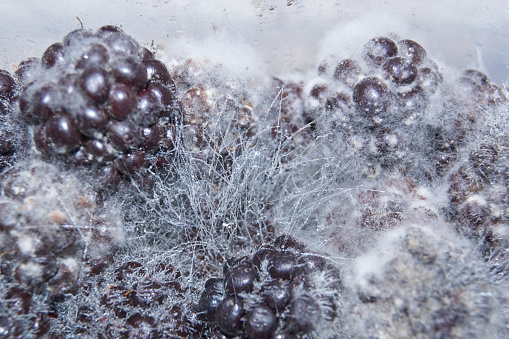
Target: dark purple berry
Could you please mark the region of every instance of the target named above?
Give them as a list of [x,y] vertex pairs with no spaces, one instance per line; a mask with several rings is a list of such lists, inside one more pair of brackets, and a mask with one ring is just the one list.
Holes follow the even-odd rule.
[[28,96],[28,92],[24,91],[20,100],[20,108],[27,117],[33,118],[38,121],[43,122],[45,121],[55,114],[59,109],[58,104],[60,100],[60,96],[58,90],[52,85],[47,85],[40,88],[33,94],[31,98]]
[[327,263],[327,261],[322,257],[316,255],[310,254],[304,254],[306,255],[299,256],[297,262],[306,273],[318,272],[323,271]]
[[108,127],[108,131],[107,135],[109,140],[114,147],[120,150],[125,151],[138,146],[140,140],[140,136],[139,127],[134,124],[130,121],[111,121]]
[[378,37],[369,41],[364,47],[364,55],[367,60],[378,66],[380,66],[389,58],[396,56],[398,53],[398,49],[396,43],[390,39],[385,37]]
[[267,247],[259,249],[253,256],[252,261],[252,263],[258,268],[260,268],[263,262],[267,262],[277,253],[275,249],[271,247]]
[[153,92],[143,91],[137,92],[137,109],[133,117],[134,121],[139,125],[144,126],[149,126],[154,125],[157,121],[159,117],[162,108],[158,99]]
[[118,82],[120,82],[132,87],[136,91],[144,88],[148,80],[147,72],[144,66],[131,58],[123,58],[115,62],[113,66],[113,74]]
[[142,168],[143,168],[146,162],[146,153],[143,151],[135,151],[130,153],[125,154],[121,157],[115,160],[115,165],[118,170],[122,173],[128,175],[132,175],[137,172]]
[[315,329],[315,325],[320,322],[322,315],[318,303],[312,298],[308,296],[303,296],[297,298],[292,301],[289,307],[290,312],[287,318],[287,322],[292,332],[300,334],[306,334],[310,332]]
[[396,98],[398,105],[399,109],[404,113],[404,116],[413,114],[414,113],[418,113],[423,111],[427,105],[428,101],[427,97],[423,90],[419,85],[409,90],[398,91],[396,94]]
[[163,85],[156,83],[152,84],[151,84],[147,87],[146,92],[149,92],[154,94],[158,100],[160,104],[167,107],[172,105],[175,99],[174,95],[168,88]]
[[79,95],[79,93],[78,76],[75,74],[68,74],[64,76],[58,81],[58,86],[64,97],[64,98],[71,97],[74,95]]
[[77,29],[70,32],[64,37],[63,42],[63,46],[69,46],[73,43],[78,43],[82,41],[84,39],[94,37],[94,33],[88,30],[81,28],[82,29]]
[[441,81],[441,77],[430,68],[426,67],[419,70],[417,78],[417,83],[424,91],[432,94],[435,93]]
[[231,336],[237,336],[242,334],[243,324],[242,319],[244,315],[244,304],[242,300],[235,296],[231,296],[225,298],[218,306],[216,310],[216,318],[217,324],[220,330],[225,334]]
[[104,40],[107,45],[112,49],[114,53],[125,56],[134,57],[138,57],[141,52],[141,48],[137,42],[125,33],[121,32],[111,32],[104,36]]
[[65,154],[77,149],[80,145],[81,141],[80,133],[71,118],[67,113],[63,113],[50,117],[45,125],[45,134],[48,145],[52,150],[54,152],[58,154]]
[[159,143],[161,140],[161,136],[162,132],[160,127],[158,125],[154,125],[154,126],[143,128],[141,134],[141,147],[145,150],[149,151],[150,150],[155,150],[159,147]]
[[64,62],[63,49],[63,47],[61,43],[54,43],[46,49],[41,59],[42,64],[47,68],[53,67],[56,63]]
[[9,98],[13,95],[16,84],[15,80],[12,78],[8,72],[1,70],[0,71],[0,98]]
[[103,45],[99,44],[94,44],[85,52],[81,56],[80,60],[78,60],[76,64],[76,68],[81,69],[90,67],[94,65],[99,66],[105,65],[109,60],[109,55],[107,49]]
[[489,85],[489,78],[483,73],[479,71],[470,69],[463,72],[463,77],[460,79],[464,82],[467,83],[477,90],[482,91],[486,89]]
[[274,333],[278,325],[278,321],[275,315],[271,309],[266,306],[261,305],[255,307],[247,314],[244,326],[244,330],[247,338],[252,339],[261,339],[270,338]]
[[234,295],[244,292],[250,293],[253,289],[254,283],[258,278],[258,274],[254,268],[250,265],[241,265],[233,267],[229,270],[225,280],[225,291],[229,294]]
[[400,54],[407,59],[413,64],[418,64],[425,60],[427,56],[426,50],[419,44],[412,40],[407,39],[399,41],[399,46],[400,46],[399,50]]
[[77,111],[77,126],[79,130],[82,134],[91,138],[100,138],[105,131],[108,123],[108,117],[100,107],[95,105],[87,105]]
[[353,93],[353,99],[362,114],[368,117],[371,117],[379,114],[385,112],[389,105],[391,97],[388,87],[376,77],[369,77],[364,79],[355,85]]
[[403,85],[412,83],[416,79],[417,75],[417,68],[408,60],[402,57],[395,57],[389,59],[384,63],[382,67],[384,71],[388,74],[389,78],[395,83],[399,85]]
[[119,33],[124,31],[119,27],[114,25],[106,25],[99,28],[96,33],[99,36],[107,35],[110,33]]
[[358,63],[351,59],[345,59],[337,65],[333,75],[334,79],[342,82],[350,86],[352,86],[357,82],[359,77],[361,74],[361,69]]
[[108,189],[117,187],[121,180],[122,179],[120,174],[118,170],[112,165],[107,165],[105,166],[100,168],[98,172],[98,176],[100,185],[105,188],[109,188]]
[[92,66],[84,70],[79,79],[79,83],[81,87],[89,97],[99,103],[105,102],[108,97],[110,89],[110,83],[108,79],[108,75],[106,71],[100,67],[96,66]]
[[286,307],[289,303],[292,297],[292,284],[288,281],[280,279],[275,279],[262,286],[261,291],[261,295],[265,304],[271,308],[279,314],[283,313]]
[[39,65],[40,61],[38,58],[32,57],[22,61],[14,72],[14,75],[19,83],[24,84],[28,83],[32,75],[32,71]]
[[328,89],[326,85],[322,85],[318,84],[320,85],[316,85],[311,89],[310,93],[311,97],[312,97],[319,100],[323,99],[326,97]]
[[235,257],[231,257],[224,262],[223,267],[223,274],[226,276],[232,267],[234,267],[238,259]]
[[147,72],[148,78],[151,82],[159,83],[167,85],[171,80],[170,75],[165,65],[161,61],[154,59],[144,62],[144,64]]
[[148,49],[144,47],[142,50],[142,61],[145,62],[149,60],[155,59],[155,57],[153,53]]
[[101,140],[89,140],[84,143],[84,149],[87,155],[97,162],[100,162],[112,160],[114,156],[110,147],[107,143]]
[[136,110],[137,104],[137,99],[135,94],[130,87],[124,84],[115,84],[111,89],[109,95],[108,101],[109,113],[112,117],[118,120],[124,120]]
[[297,263],[297,261],[294,253],[287,251],[283,251],[275,254],[269,261],[268,270],[272,278],[277,279],[285,279],[289,280],[293,278],[301,272],[301,270]]
[[213,324],[216,320],[216,309],[223,299],[223,279],[216,278],[208,279],[205,285],[205,289],[201,295],[198,305],[200,316],[205,321]]

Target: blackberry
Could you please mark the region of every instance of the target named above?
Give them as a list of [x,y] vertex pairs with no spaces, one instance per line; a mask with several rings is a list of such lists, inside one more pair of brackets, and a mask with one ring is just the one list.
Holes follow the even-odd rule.
[[24,156],[27,148],[26,143],[26,128],[20,124],[18,115],[15,108],[18,98],[18,85],[16,80],[12,77],[10,73],[4,70],[0,70],[0,171],[14,164],[17,158]]
[[[398,178],[391,178],[384,181],[379,180],[375,183],[364,182],[362,188],[356,189],[347,197],[336,197],[321,207],[318,222],[323,228],[321,232],[325,238],[329,239],[336,251],[340,252],[344,256],[353,258],[369,249],[370,241],[383,233],[393,229],[397,229],[406,223],[419,222],[425,221],[432,224],[440,217],[440,211],[436,206],[436,198],[426,185],[421,185],[415,180],[409,177],[400,177]],[[324,267],[323,259],[315,256],[304,256],[299,260],[306,260],[304,268],[308,266]]]
[[346,291],[343,312],[345,319],[351,326],[347,335],[353,337],[365,337],[378,336],[402,338],[407,337],[425,338],[434,337],[492,336],[496,333],[505,333],[504,322],[497,320],[498,315],[503,317],[498,306],[498,295],[503,292],[493,283],[493,279],[474,249],[472,244],[453,232],[448,224],[441,221],[434,226],[403,225],[382,235],[365,254],[356,259],[353,266],[344,277]]
[[470,69],[463,72],[460,81],[463,85],[462,89],[466,91],[468,95],[472,96],[477,103],[483,105],[490,105],[490,106],[507,102],[507,98],[504,92],[496,85],[491,82],[487,75],[479,71]]
[[[53,297],[76,293],[81,273],[81,258],[85,252],[91,258],[99,257],[118,245],[122,238],[122,233],[119,229],[119,222],[115,217],[112,209],[106,206],[99,195],[90,187],[80,183],[76,177],[59,171],[52,165],[41,163],[21,163],[0,175],[0,203],[2,207],[0,232],[2,236],[0,248],[7,253],[6,258],[9,262],[9,268],[4,270],[7,278],[13,279],[25,287]],[[110,210],[108,218],[105,213],[106,209]]]
[[[69,166],[75,166],[89,170],[97,176],[107,168],[109,172],[116,172],[128,176],[144,172],[147,165],[154,164],[152,160],[157,152],[173,150],[175,140],[168,141],[167,129],[173,129],[181,117],[182,111],[174,91],[175,87],[166,67],[118,27],[104,26],[94,33],[83,29],[71,32],[64,39],[63,43],[55,43],[48,48],[41,59],[42,70],[40,76],[30,78],[31,82],[23,88],[20,99],[20,107],[22,114],[32,127],[32,134],[37,149],[46,157],[53,157]],[[34,62],[30,67],[38,67]]]
[[[231,72],[226,64],[216,63],[211,63],[207,60],[203,61],[199,59],[177,59],[172,61],[173,67],[169,68],[169,73],[178,86],[177,90],[182,99],[182,104],[184,109],[183,144],[187,150],[200,153],[206,156],[214,153],[214,149],[230,148],[241,149],[243,142],[251,137],[256,133],[260,107],[255,106],[257,93],[265,89],[253,88],[251,92],[242,87],[245,81],[250,81],[242,74],[229,76]],[[164,72],[157,71],[160,67],[157,63],[153,63],[147,70],[154,73],[164,83],[168,75]],[[221,71],[225,71],[222,75]]]
[[[201,319],[210,324],[210,328],[213,332],[215,327],[226,336],[244,336],[248,338],[265,338],[281,336],[286,331],[289,336],[301,337],[310,335],[316,331],[332,331],[336,324],[340,280],[338,271],[321,256],[309,253],[305,245],[291,237],[284,235],[275,240],[273,245],[264,245],[255,253],[246,257],[229,259],[225,264],[225,279],[215,278],[208,280],[202,293],[198,309]],[[237,290],[233,282],[239,282]]]
[[[373,179],[380,176],[409,176],[423,182],[437,176],[444,177],[449,169],[460,160],[460,154],[470,133],[474,135],[482,123],[480,105],[493,106],[495,102],[501,103],[506,100],[503,92],[492,83],[485,74],[472,70],[467,70],[460,79],[451,79],[446,85],[437,65],[427,54],[426,50],[414,40],[393,40],[387,37],[378,37],[369,41],[363,48],[363,60],[348,58],[342,60],[332,55],[324,61],[328,66],[336,65],[333,74],[325,72],[307,86],[307,112],[315,121],[317,134],[326,135],[330,141],[324,155],[331,149],[338,157],[337,162],[352,164],[347,168],[356,168],[355,173],[340,173],[343,177],[355,180],[366,178]],[[437,124],[438,117],[443,123]]]
[[[185,287],[181,285],[180,273],[168,265],[153,261],[148,265],[139,261],[123,261],[120,255],[100,264],[104,266],[99,274],[90,270],[81,288],[87,292],[82,295],[78,295],[72,300],[65,304],[68,309],[76,309],[76,323],[70,323],[75,319],[62,319],[62,323],[72,333],[79,333],[85,335],[98,335],[105,338],[120,337],[161,337],[184,338],[195,337],[200,333],[201,328],[194,318],[192,310],[186,309],[185,298],[190,291]],[[113,281],[105,281],[103,276],[114,276]],[[91,304],[91,300],[98,300],[98,305]],[[208,300],[201,303],[208,304]],[[104,318],[105,313],[110,316]]]
[[[506,248],[509,240],[507,236],[507,223],[509,219],[508,208],[508,188],[506,175],[508,167],[506,163],[507,151],[506,143],[501,134],[497,133],[497,127],[490,122],[490,132],[495,132],[489,136],[481,136],[479,141],[470,148],[470,153],[460,168],[451,173],[448,179],[448,189],[449,203],[447,207],[448,217],[456,226],[459,231],[480,244],[481,250],[488,259],[494,253]],[[498,124],[505,124],[505,122],[499,122]]]

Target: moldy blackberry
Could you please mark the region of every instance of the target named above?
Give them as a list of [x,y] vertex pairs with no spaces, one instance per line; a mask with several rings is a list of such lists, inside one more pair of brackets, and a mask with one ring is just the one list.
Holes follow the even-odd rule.
[[51,45],[44,53],[39,64],[29,66],[41,68],[39,74],[29,78],[20,96],[19,105],[23,116],[32,127],[33,140],[38,150],[46,157],[56,158],[68,165],[87,168],[106,177],[105,184],[115,184],[120,175],[131,176],[143,172],[148,165],[156,163],[158,152],[173,150],[175,142],[175,127],[182,114],[180,104],[175,95],[173,82],[165,66],[150,52],[116,26],[104,26],[93,32],[83,29],[73,31],[66,35],[63,41]]
[[263,245],[252,255],[227,260],[224,265],[224,278],[212,278],[207,281],[198,304],[199,317],[209,324],[212,331],[218,331],[227,337],[244,337],[252,339],[263,338],[277,338],[283,335],[298,338],[312,337],[317,333],[324,337],[332,336],[339,331],[337,322],[340,293],[339,289],[341,284],[338,270],[327,262],[324,257],[308,251],[305,246],[290,236],[284,235],[276,239],[273,245]]
[[[462,95],[466,88],[480,93],[485,103],[502,102],[505,98],[499,89],[476,71],[467,71],[462,78],[446,85],[438,67],[421,45],[412,40],[394,40],[388,37],[377,37],[367,42],[360,54],[361,58],[349,58],[338,60],[332,57],[326,61],[328,67],[319,68],[319,76],[307,86],[307,109],[317,122],[318,129],[329,135],[330,141],[343,162],[351,162],[357,172],[360,167],[362,176],[370,178],[397,173],[414,176],[419,180],[443,175],[459,158],[459,149],[464,145],[465,136],[477,126],[467,115],[467,111],[479,111],[478,102]],[[440,93],[447,98],[443,102]]]
[[59,171],[54,166],[43,163],[20,163],[0,175],[0,250],[3,254],[1,260],[6,269],[1,271],[8,280],[14,281],[28,289],[53,297],[75,293],[79,282],[83,257],[94,258],[101,257],[121,242],[123,234],[114,212],[90,186],[80,183],[76,177]]
[[19,123],[19,117],[16,109],[18,97],[18,85],[14,77],[8,72],[4,70],[0,70],[0,171],[9,166],[12,166],[22,151],[26,150],[27,139],[26,128]]

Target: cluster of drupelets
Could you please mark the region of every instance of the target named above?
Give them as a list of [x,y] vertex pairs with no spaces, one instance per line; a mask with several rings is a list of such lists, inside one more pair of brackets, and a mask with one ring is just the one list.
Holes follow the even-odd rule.
[[427,338],[504,337],[508,336],[509,202],[508,180],[507,93],[478,71],[468,70],[457,76],[444,76],[442,69],[417,42],[395,36],[373,38],[362,47],[361,56],[338,60],[333,54],[321,63],[315,78],[299,83],[231,69],[228,64],[167,54],[161,60],[116,26],[103,26],[96,31],[75,29],[45,51],[41,58],[24,59],[12,74],[0,71],[0,337],[197,338]]

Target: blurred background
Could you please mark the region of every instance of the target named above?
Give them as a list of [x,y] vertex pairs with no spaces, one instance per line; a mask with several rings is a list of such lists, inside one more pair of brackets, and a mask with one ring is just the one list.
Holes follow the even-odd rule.
[[136,1],[127,0],[0,0],[0,11],[2,18],[0,24],[0,67],[12,71],[15,64],[30,56],[41,56],[46,47],[62,38],[69,31],[80,27],[78,17],[86,28],[96,29],[105,24],[121,25],[126,32],[146,46],[153,44],[163,49],[171,50],[173,40],[184,38],[200,41],[209,41],[220,35],[227,35],[230,40],[253,46],[264,60],[272,74],[305,73],[317,66],[323,38],[337,31],[337,39],[347,40],[350,34],[341,34],[337,27],[348,27],[348,23],[361,20],[355,27],[369,26],[369,30],[376,32],[376,20],[366,20],[362,23],[362,18],[369,17],[387,21],[388,26],[397,21],[403,23],[404,29],[411,31],[405,38],[413,38],[424,46],[429,54],[458,69],[475,68],[487,73],[493,81],[500,85],[509,82],[509,2],[504,0],[475,1],[465,0],[439,1],[396,0],[390,1],[368,0],[345,1],[333,0],[322,1],[312,0],[143,0]]

